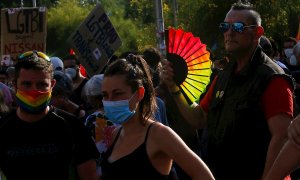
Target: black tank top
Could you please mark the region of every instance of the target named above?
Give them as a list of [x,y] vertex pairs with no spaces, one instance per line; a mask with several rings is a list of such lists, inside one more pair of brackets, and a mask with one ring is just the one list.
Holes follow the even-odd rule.
[[147,130],[144,142],[130,154],[127,155],[111,163],[108,160],[113,150],[119,136],[122,128],[121,127],[113,143],[104,154],[101,164],[102,174],[102,179],[107,180],[117,180],[121,179],[140,180],[163,180],[168,179],[168,175],[163,175],[158,172],[152,165],[147,153],[146,148],[146,144],[149,130],[153,123],[149,125]]

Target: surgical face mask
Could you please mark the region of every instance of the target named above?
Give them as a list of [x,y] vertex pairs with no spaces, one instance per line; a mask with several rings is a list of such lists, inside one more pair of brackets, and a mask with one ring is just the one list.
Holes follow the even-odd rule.
[[102,100],[104,109],[104,115],[111,121],[116,124],[122,124],[126,122],[134,115],[136,111],[135,110],[131,111],[129,107],[129,102],[131,99],[131,98],[128,100],[112,101],[108,101]]
[[288,49],[284,49],[284,52],[286,56],[288,59],[292,56],[293,52],[293,48],[286,48]]
[[26,112],[34,114],[37,114],[42,112],[46,109],[50,102],[51,96],[51,91],[44,91],[46,92],[34,90],[27,91],[23,91],[18,89],[16,95],[16,101],[20,108]]
[[69,74],[72,79],[75,79],[77,73],[75,68],[66,68],[65,71],[65,73]]

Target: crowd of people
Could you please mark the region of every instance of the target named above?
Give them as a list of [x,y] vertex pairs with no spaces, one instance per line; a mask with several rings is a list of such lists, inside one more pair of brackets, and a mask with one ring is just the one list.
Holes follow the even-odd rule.
[[190,180],[188,179],[215,180],[241,179],[246,180],[278,180],[299,178],[298,169],[300,162],[300,118],[299,114],[300,96],[300,42],[290,36],[285,40],[281,51],[275,41],[265,36],[260,15],[251,4],[238,2],[234,3],[218,27],[224,38],[224,46],[227,53],[225,59],[213,61],[213,76],[205,94],[197,105],[190,106],[182,93],[181,88],[174,81],[175,73],[171,62],[165,59],[156,48],[150,47],[139,53],[127,52],[119,57],[115,56],[111,59],[102,73],[91,76],[83,74],[79,58],[74,54],[63,57],[49,57],[42,52],[34,50],[20,54],[15,64],[5,70],[0,71],[0,180],[35,179],[149,179]]

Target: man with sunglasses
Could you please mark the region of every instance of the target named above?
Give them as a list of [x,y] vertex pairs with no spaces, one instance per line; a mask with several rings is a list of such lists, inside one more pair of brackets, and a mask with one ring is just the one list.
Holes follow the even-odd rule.
[[56,83],[53,77],[53,70],[50,59],[44,53],[36,51],[29,51],[19,56],[18,61],[15,66],[15,82],[16,96],[18,109],[0,121],[0,168],[4,174],[8,179],[50,179],[70,179],[70,168],[76,171],[71,174],[77,176],[81,179],[96,179],[96,164],[95,160],[98,156],[98,152],[92,140],[84,126],[77,118],[61,110],[49,106],[52,89]]
[[221,72],[216,76],[206,94],[198,106],[190,107],[174,82],[174,73],[171,62],[164,62],[162,77],[163,82],[167,85],[179,109],[186,119],[193,127],[200,128],[207,128],[207,144],[202,146],[207,147],[203,158],[212,171],[217,180],[222,180],[234,179],[253,180],[262,179],[270,168],[287,137],[287,128],[292,119],[293,113],[293,103],[292,96],[294,87],[291,78],[275,63],[264,54],[259,44],[259,39],[263,35],[264,31],[259,13],[254,10],[251,4],[238,3],[233,4],[226,16],[224,22],[219,25],[219,29],[224,35],[225,48],[228,53],[229,62]]

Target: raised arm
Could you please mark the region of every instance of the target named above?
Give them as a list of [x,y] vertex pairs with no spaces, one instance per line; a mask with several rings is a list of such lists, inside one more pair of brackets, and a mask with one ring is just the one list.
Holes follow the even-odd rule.
[[161,74],[161,79],[164,84],[168,87],[168,89],[177,105],[180,112],[185,118],[188,123],[193,127],[198,128],[203,128],[206,122],[207,116],[206,114],[200,106],[191,107],[187,102],[182,94],[181,95],[179,87],[175,84],[174,79],[174,73],[172,65],[172,63],[166,60],[163,63],[163,70]]

